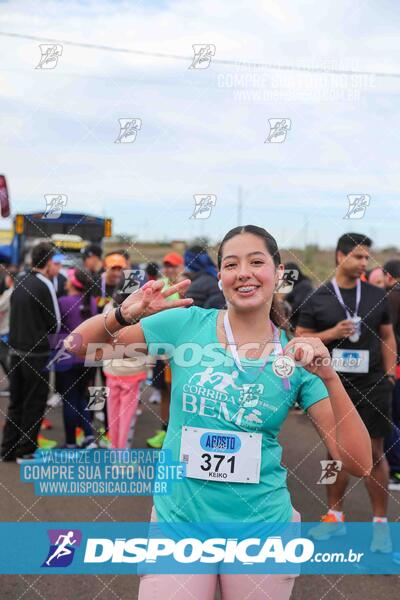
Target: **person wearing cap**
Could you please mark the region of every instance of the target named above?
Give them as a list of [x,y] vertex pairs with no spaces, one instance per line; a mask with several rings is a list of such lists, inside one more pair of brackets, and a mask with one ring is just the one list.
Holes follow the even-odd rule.
[[[183,270],[184,261],[182,256],[175,252],[170,252],[165,255],[163,259],[162,279],[165,283],[165,289],[167,289],[173,285],[177,282]],[[174,294],[174,295],[170,297],[170,300],[175,300],[179,298],[178,294]]]
[[393,392],[392,405],[392,419],[394,427],[391,434],[385,440],[385,450],[390,469],[390,476],[389,489],[392,491],[400,490],[400,260],[396,259],[392,259],[385,263],[383,270],[385,286],[387,293],[396,341],[397,347],[397,356],[396,379]]
[[217,269],[214,263],[204,247],[197,245],[187,249],[184,254],[185,270],[192,282],[186,293],[186,297],[193,299],[194,305],[204,308],[214,308],[223,309],[227,305],[223,294],[218,285],[217,273]]
[[56,294],[57,298],[66,295],[66,285],[67,279],[61,272],[62,264],[64,257],[62,254],[58,253],[53,256],[50,265],[50,270],[49,277],[53,284]]
[[109,303],[112,299],[114,292],[118,285],[123,275],[123,270],[128,269],[128,264],[125,256],[117,252],[112,252],[105,256],[104,263],[105,270],[101,275],[101,293],[97,303],[100,311],[102,311],[105,305]]
[[98,273],[103,271],[102,250],[100,246],[95,244],[90,244],[84,248],[81,252],[83,260],[83,266],[85,270],[91,273]]

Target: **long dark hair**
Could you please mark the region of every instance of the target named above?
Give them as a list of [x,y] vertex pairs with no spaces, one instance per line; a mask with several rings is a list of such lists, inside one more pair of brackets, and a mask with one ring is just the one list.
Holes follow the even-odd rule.
[[[245,233],[250,233],[259,237],[264,241],[265,246],[273,261],[276,268],[281,264],[281,258],[277,243],[273,236],[263,228],[253,225],[247,225],[245,226],[239,226],[232,229],[225,235],[219,247],[217,257],[218,267],[220,271],[222,261],[223,249],[226,242],[236,236]],[[289,322],[285,315],[283,304],[275,294],[272,301],[270,316],[271,319],[276,326],[284,329],[288,336],[290,333],[290,327]]]

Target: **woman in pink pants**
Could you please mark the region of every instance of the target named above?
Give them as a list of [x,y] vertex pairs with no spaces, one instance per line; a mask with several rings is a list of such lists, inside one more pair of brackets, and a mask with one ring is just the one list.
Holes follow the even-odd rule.
[[[153,518],[160,522],[187,523],[287,523],[300,518],[293,508],[281,459],[283,452],[277,437],[291,407],[297,402],[310,417],[333,459],[340,460],[348,473],[360,477],[369,475],[372,467],[371,443],[367,430],[331,364],[329,352],[320,339],[314,337],[289,339],[277,309],[276,295],[284,270],[275,239],[261,227],[249,225],[235,228],[225,235],[218,252],[218,278],[227,303],[227,310],[205,309],[191,305],[191,300],[183,298],[168,303],[168,297],[175,292],[184,293],[190,282],[186,280],[162,291],[163,282],[149,282],[123,302],[119,310],[110,311],[105,323],[103,317],[94,317],[75,330],[81,337],[80,354],[91,341],[106,342],[112,339],[121,344],[140,344],[144,352],[155,354],[154,345],[173,348],[170,359],[172,378],[170,418],[163,448],[170,451],[173,461],[186,462],[186,478],[174,485],[170,494],[154,496]],[[213,600],[216,588],[219,583],[223,600],[288,600],[292,590],[294,577],[285,575],[240,575],[165,575],[142,576],[139,600]]]
[[[140,393],[142,382],[146,380],[147,372],[144,365],[138,365],[138,361],[132,358],[123,358],[121,359],[112,359],[103,361],[103,371],[106,378],[106,386],[109,390],[107,402],[108,431],[112,448],[120,449],[127,448],[133,438]],[[110,303],[104,307],[103,313],[106,313],[113,309],[115,303]]]

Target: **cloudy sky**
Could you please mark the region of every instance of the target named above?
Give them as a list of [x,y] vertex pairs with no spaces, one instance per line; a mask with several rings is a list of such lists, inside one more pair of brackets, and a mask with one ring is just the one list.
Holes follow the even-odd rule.
[[[400,169],[400,6],[391,0],[356,3],[352,0],[327,0],[317,5],[306,0],[141,1],[96,0],[79,2],[14,0],[0,2],[0,123],[1,171],[8,177],[13,213],[44,208],[44,194],[61,193],[68,195],[68,209],[114,218],[114,232],[134,234],[140,239],[189,239],[202,234],[217,240],[239,221],[264,226],[276,236],[281,246],[301,246],[307,241],[330,247],[343,231],[359,231],[372,235],[378,246],[398,245]],[[60,41],[62,52],[55,69],[38,68],[45,37]],[[193,56],[193,44],[214,44],[216,52],[207,69],[189,69]],[[346,220],[349,194],[367,194],[371,200],[362,220]],[[141,118],[141,127],[133,143],[114,143],[119,134],[119,118]],[[217,202],[207,220],[193,219],[194,194],[214,194]],[[290,119],[290,128],[283,143],[268,143],[269,119]],[[245,63],[372,73],[362,76],[254,67]],[[238,211],[239,186],[242,190],[242,211]],[[130,50],[134,52],[110,51],[95,46]],[[398,76],[382,77],[373,73],[390,73]]]

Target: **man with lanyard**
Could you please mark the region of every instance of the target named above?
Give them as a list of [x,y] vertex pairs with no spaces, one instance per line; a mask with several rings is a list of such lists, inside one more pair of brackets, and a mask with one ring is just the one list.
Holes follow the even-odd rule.
[[[319,287],[304,305],[299,316],[296,336],[318,336],[328,348],[333,360],[333,366],[338,373],[347,392],[357,409],[370,435],[373,455],[373,468],[370,476],[364,480],[371,499],[373,511],[373,521],[386,524],[380,528],[375,527],[371,551],[391,552],[391,544],[387,522],[388,488],[389,473],[387,460],[384,454],[384,438],[391,433],[391,397],[395,379],[396,345],[385,291],[359,279],[366,268],[372,241],[364,235],[349,232],[339,238],[336,250],[336,270],[333,279]],[[311,529],[310,534],[317,539],[325,538],[329,530],[333,536],[344,530],[343,500],[349,479],[348,475],[343,469],[335,482],[327,487],[329,511],[322,518],[322,524]]]
[[15,288],[11,296],[9,343],[11,359],[10,370],[10,400],[3,435],[1,450],[2,460],[22,462],[36,459],[34,453],[38,445],[37,438],[45,411],[49,388],[49,373],[47,366],[50,355],[50,345],[48,336],[59,332],[61,323],[59,307],[53,284],[50,280],[51,264],[55,251],[51,243],[41,242],[32,249],[32,268],[15,281]]
[[391,435],[385,439],[385,450],[390,469],[391,475],[389,486],[389,490],[396,491],[400,491],[400,260],[393,259],[388,261],[383,267],[385,288],[387,293],[397,345],[397,353],[396,384],[393,392],[392,409],[393,429]]

